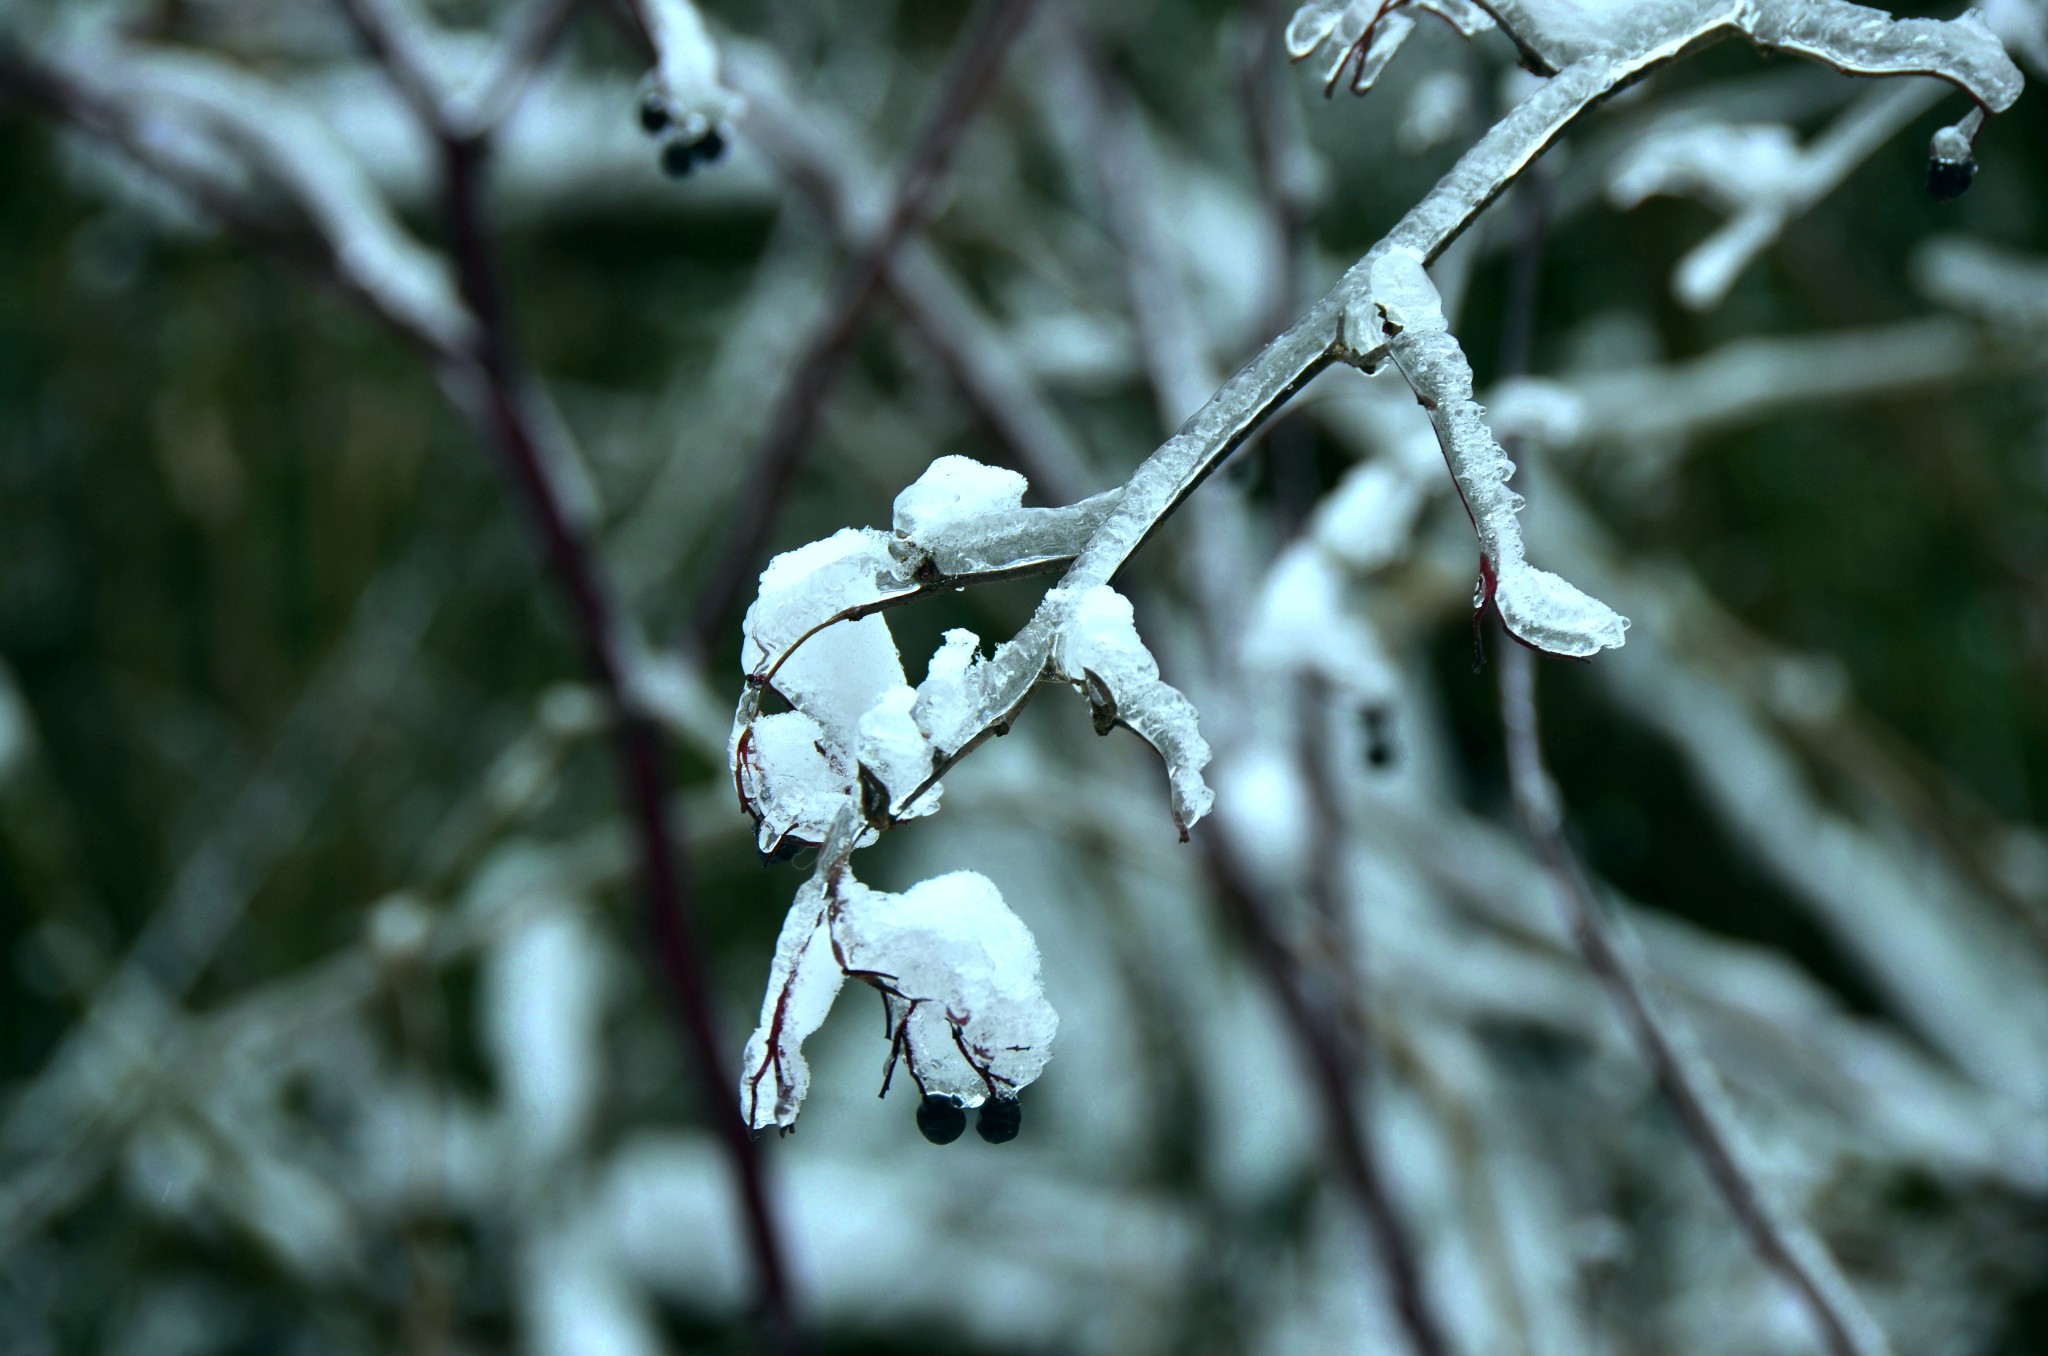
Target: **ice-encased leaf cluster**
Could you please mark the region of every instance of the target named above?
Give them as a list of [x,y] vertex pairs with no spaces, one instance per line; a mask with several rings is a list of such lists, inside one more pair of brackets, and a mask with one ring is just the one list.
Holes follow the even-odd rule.
[[[743,652],[747,678],[727,749],[741,805],[755,817],[763,853],[822,843],[841,808],[851,806],[875,826],[932,813],[940,798],[931,774],[1022,700],[1041,677],[1060,677],[1113,706],[1113,723],[1129,726],[1159,750],[1168,763],[1175,823],[1184,831],[1208,809],[1212,799],[1199,774],[1208,757],[1191,703],[1165,683],[1130,621],[1129,605],[1107,588],[1048,596],[1057,620],[999,648],[993,661],[982,658],[979,638],[966,630],[949,631],[913,690],[881,610],[962,580],[983,580],[1055,568],[1070,562],[1115,505],[1114,492],[1059,509],[1024,508],[1025,478],[956,455],[938,459],[894,504],[893,532],[851,528],[774,558],[744,621]],[[788,702],[789,711],[762,712],[770,692]]]
[[[1131,604],[1105,584],[1050,591],[1033,625],[987,658],[972,631],[949,630],[913,689],[882,611],[941,588],[1064,567],[1079,554],[1120,502],[1115,492],[1057,509],[1025,508],[1025,477],[957,456],[940,458],[896,498],[890,531],[853,527],[776,557],[763,573],[742,634],[746,679],[728,745],[731,773],[764,855],[821,844],[818,871],[797,895],[778,945],[759,1030],[748,1047],[741,1095],[754,1128],[791,1125],[808,1083],[801,1042],[821,1022],[846,974],[880,988],[889,1006],[892,1059],[905,1058],[922,1091],[977,1106],[986,1095],[1011,1096],[1042,1069],[1056,1021],[1038,988],[1036,946],[987,881],[962,874],[927,882],[900,896],[867,890],[846,869],[850,854],[888,826],[938,809],[939,775],[956,757],[1006,722],[1039,682],[1068,683],[1089,698],[1100,732],[1124,725],[1158,749],[1168,768],[1173,819],[1183,835],[1214,803],[1200,772],[1211,756],[1190,701],[1160,678],[1158,664],[1138,636]],[[763,710],[771,693],[790,709]]]
[[842,868],[821,871],[803,886],[783,926],[758,1027],[745,1049],[740,1093],[746,1122],[755,1130],[793,1125],[810,1084],[801,1044],[821,1025],[847,976],[858,978],[881,992],[887,1012],[890,1074],[901,1058],[922,1094],[949,1097],[968,1107],[1015,1094],[1038,1077],[1049,1058],[1059,1019],[1042,991],[1037,944],[991,882],[974,872],[956,872],[927,880],[900,894],[869,889]]
[[1185,839],[1189,827],[1213,807],[1213,795],[1200,774],[1212,752],[1199,731],[1196,710],[1184,695],[1160,679],[1158,665],[1137,634],[1131,602],[1105,584],[1078,590],[1053,590],[1047,597],[1062,615],[1053,660],[1064,677],[1082,689],[1090,702],[1099,734],[1121,724],[1143,737],[1165,760],[1170,778],[1173,818]]

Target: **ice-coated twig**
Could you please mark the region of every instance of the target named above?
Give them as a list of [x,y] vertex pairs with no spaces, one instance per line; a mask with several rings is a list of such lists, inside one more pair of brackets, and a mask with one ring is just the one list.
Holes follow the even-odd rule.
[[957,42],[947,73],[897,174],[888,216],[860,255],[845,265],[816,334],[772,403],[773,419],[754,454],[712,575],[699,594],[690,633],[701,650],[725,622],[755,569],[763,542],[807,443],[819,410],[903,239],[924,222],[935,190],[979,105],[991,88],[1007,52],[1033,11],[1037,0],[985,0]]
[[1491,603],[1515,638],[1551,653],[1581,658],[1622,644],[1628,621],[1558,576],[1528,565],[1516,516],[1522,500],[1507,484],[1515,469],[1494,439],[1472,394],[1472,370],[1448,329],[1439,298],[1417,257],[1395,249],[1378,259],[1370,276],[1382,334],[1395,363],[1427,411],[1481,544],[1483,571],[1476,603]]
[[[1656,0],[1617,16],[1605,8],[1596,17],[1571,4],[1540,10],[1521,4],[1487,6],[1534,67],[1556,74],[1496,124],[1334,289],[1227,381],[1128,481],[1121,502],[1061,582],[1070,592],[1108,582],[1167,516],[1283,402],[1333,360],[1371,367],[1387,355],[1384,331],[1376,322],[1372,280],[1377,264],[1396,250],[1411,258],[1390,266],[1387,282],[1409,283],[1584,110],[1660,65],[1713,38],[1741,33],[1757,43],[1795,50],[1856,74],[1929,74],[1956,84],[1993,111],[2009,106],[2020,90],[2020,76],[1990,32],[1971,17],[1950,21],[1894,20],[1875,10],[1824,0],[1811,6],[1714,4]],[[1050,652],[1056,624],[1043,607],[1010,644],[999,691],[991,686],[987,732],[1022,704]]]
[[1563,834],[1563,811],[1542,754],[1535,705],[1535,660],[1520,647],[1509,647],[1500,664],[1501,701],[1511,787],[1520,820],[1565,909],[1570,929],[1586,960],[1616,1003],[1633,1039],[1650,1062],[1709,1176],[1759,1255],[1797,1290],[1833,1356],[1882,1356],[1892,1348],[1839,1270],[1822,1242],[1798,1218],[1773,1200],[1754,1167],[1756,1155],[1746,1142],[1717,1077],[1682,1024],[1654,1001],[1634,947],[1617,935]]
[[1614,167],[1609,183],[1609,200],[1626,209],[1654,195],[1697,194],[1728,215],[1727,223],[1687,253],[1673,272],[1673,293],[1690,308],[1703,311],[1719,304],[1742,272],[1780,236],[1787,225],[1836,189],[1872,153],[1936,103],[1946,91],[1940,81],[1911,78],[1867,91],[1806,148],[1797,147],[1790,129],[1778,124],[1755,125],[1699,124],[1659,129],[1629,150]]

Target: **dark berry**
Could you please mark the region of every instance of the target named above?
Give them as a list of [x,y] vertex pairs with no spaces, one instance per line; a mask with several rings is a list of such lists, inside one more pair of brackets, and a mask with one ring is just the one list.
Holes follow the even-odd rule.
[[674,178],[687,177],[695,167],[695,157],[693,146],[679,139],[668,143],[661,152],[661,166],[665,173]]
[[1020,1103],[1014,1098],[997,1097],[990,1100],[981,1107],[977,1122],[977,1132],[984,1141],[993,1144],[1005,1143],[1016,1138],[1020,1130],[1021,1114]]
[[722,159],[728,148],[726,140],[717,129],[713,128],[707,131],[696,143],[695,150],[697,159],[704,163],[714,163]]
[[1970,186],[1977,171],[1977,163],[1973,160],[1952,161],[1935,158],[1929,160],[1926,184],[1930,197],[1938,203],[1952,202],[1964,194]]
[[943,1145],[953,1142],[964,1133],[966,1126],[965,1111],[957,1101],[950,1097],[934,1094],[923,1098],[916,1112],[916,1122],[919,1130],[927,1140],[934,1144]]
[[659,96],[651,93],[643,99],[640,106],[639,115],[641,125],[648,134],[658,134],[670,125],[671,120],[667,107]]

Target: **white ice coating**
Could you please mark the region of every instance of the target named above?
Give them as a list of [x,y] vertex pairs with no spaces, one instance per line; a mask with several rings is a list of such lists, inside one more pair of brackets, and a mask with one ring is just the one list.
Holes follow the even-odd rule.
[[1950,236],[1934,239],[1919,250],[1913,262],[1914,279],[1921,292],[1936,303],[1961,311],[2009,334],[2031,340],[2048,333],[2048,260],[2011,253],[1966,237]]
[[[1787,224],[1827,195],[1874,152],[1949,92],[1932,78],[1887,82],[1871,87],[1809,145],[1801,146],[1791,128],[1776,124],[1678,123],[1652,132],[1622,156],[1609,180],[1609,197],[1617,206],[1630,207],[1653,195],[1697,196],[1728,216],[1730,220],[1681,259],[1674,276],[1674,292],[1685,305],[1702,310],[1720,303],[1747,265],[1778,238]],[[1956,127],[1935,134],[1936,156],[1951,132],[1961,144],[1955,159],[1968,159],[1969,141]]]
[[900,587],[887,534],[871,529],[845,528],[832,536],[776,556],[760,577],[757,599],[749,608],[743,624],[743,662],[749,673],[764,674],[784,650],[839,612],[875,602]]
[[1039,951],[1031,934],[988,878],[965,870],[927,880],[900,895],[868,889],[848,879],[833,915],[832,929],[850,974],[875,977],[889,1008],[892,1037],[924,1094],[949,1095],[972,1107],[994,1095],[1011,1096],[1038,1077],[1048,1060],[1059,1019],[1042,991]]
[[1554,72],[1584,61],[1633,61],[1651,53],[1676,52],[1720,33],[1740,33],[1762,48],[1791,51],[1861,76],[1931,74],[1954,83],[1996,113],[2016,100],[2023,81],[1997,38],[1974,10],[1952,20],[1894,19],[1884,11],[1839,0],[1490,0],[1488,8],[1529,60]]
[[785,839],[798,843],[819,843],[853,791],[855,771],[842,746],[829,742],[820,724],[799,710],[761,716],[738,729],[733,738],[732,762],[736,785],[743,802],[757,818],[759,850],[773,852]]
[[805,1039],[821,1026],[846,977],[836,958],[826,916],[826,899],[822,883],[815,877],[801,887],[787,915],[777,943],[757,1030],[751,1036],[743,1053],[740,1090],[742,1109],[750,1129],[792,1125],[808,1090],[811,1075],[800,1049]]
[[1290,58],[1300,61],[1322,49],[1326,63],[1322,75],[1326,87],[1334,87],[1350,62],[1357,61],[1350,88],[1360,95],[1368,92],[1415,27],[1415,10],[1438,15],[1469,38],[1493,25],[1483,8],[1466,0],[1311,0],[1297,11],[1287,27],[1285,39]]
[[978,672],[986,662],[981,656],[979,637],[973,632],[956,628],[946,632],[929,662],[926,679],[917,689],[914,716],[937,749],[950,752],[958,748],[978,729],[980,712]]
[[896,497],[893,508],[893,527],[900,536],[915,540],[973,520],[1020,509],[1027,484],[1026,478],[1013,470],[988,466],[963,456],[951,455],[936,459],[919,478]]
[[444,258],[412,238],[365,169],[311,109],[272,84],[223,62],[194,54],[102,45],[81,48],[66,64],[116,102],[148,104],[154,123],[187,121],[239,161],[254,166],[266,181],[286,193],[327,241],[341,279],[411,331],[452,352],[470,343],[475,327]]
[[1359,574],[1375,570],[1405,556],[1424,497],[1422,488],[1406,468],[1377,459],[1353,468],[1318,505],[1310,520],[1309,534],[1319,547]]
[[657,56],[649,93],[660,100],[685,137],[698,137],[716,125],[733,123],[744,111],[744,100],[720,80],[718,54],[702,17],[692,0],[638,0],[638,6]]
[[919,693],[901,683],[883,694],[860,719],[858,727],[858,759],[888,792],[889,808],[896,818],[922,817],[938,810],[941,788],[936,786],[919,797],[914,805],[899,807],[899,802],[922,784],[933,766],[933,745],[912,714]]
[[1131,602],[1105,584],[1077,590],[1054,589],[1046,597],[1060,619],[1052,659],[1062,675],[1098,704],[1098,727],[1106,730],[1111,719],[1132,729],[1156,749],[1167,764],[1174,821],[1183,834],[1211,808],[1214,797],[1200,775],[1212,752],[1200,733],[1195,708],[1182,693],[1160,680],[1158,665],[1138,635]]
[[1059,1019],[1043,993],[1036,942],[987,877],[960,871],[922,882],[900,895],[867,888],[842,869],[829,887],[818,875],[801,887],[778,941],[758,1026],[744,1050],[740,1089],[743,1113],[753,1130],[793,1125],[810,1084],[801,1044],[821,1025],[848,974],[881,990],[889,1012],[890,1069],[900,1055],[924,1093],[947,1095],[975,1107],[992,1095],[1012,1096],[1039,1076],[1049,1058]]
[[1490,589],[1482,579],[1481,603],[1489,594],[1505,626],[1519,640],[1550,653],[1582,658],[1623,643],[1628,621],[1561,578],[1527,564],[1517,516],[1522,500],[1507,484],[1515,468],[1494,439],[1474,398],[1471,368],[1448,330],[1438,295],[1418,256],[1396,249],[1376,260],[1371,272],[1372,296],[1392,358],[1426,409],[1477,532],[1484,561],[1493,576]]

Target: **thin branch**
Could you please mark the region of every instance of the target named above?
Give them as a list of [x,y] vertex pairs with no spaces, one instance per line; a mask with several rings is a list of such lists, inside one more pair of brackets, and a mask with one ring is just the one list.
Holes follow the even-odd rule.
[[1295,1044],[1311,1075],[1331,1158],[1341,1182],[1366,1221],[1384,1265],[1400,1321],[1417,1356],[1446,1356],[1450,1349],[1427,1298],[1418,1261],[1353,1100],[1361,1080],[1342,1034],[1343,1019],[1311,994],[1302,967],[1281,941],[1249,871],[1230,844],[1228,834],[1206,833],[1200,839],[1208,869],[1230,926],[1237,932],[1254,966],[1277,1002]]
[[419,122],[437,136],[446,135],[452,128],[448,98],[430,56],[422,49],[426,38],[419,25],[424,21],[419,15],[405,15],[397,6],[401,0],[333,0],[338,8]]
[[725,624],[761,565],[758,555],[804,451],[830,385],[846,357],[899,245],[928,216],[934,191],[1010,47],[1033,10],[1035,0],[986,0],[957,42],[947,75],[897,176],[889,214],[866,250],[843,271],[819,328],[773,404],[773,422],[754,453],[729,530],[714,559],[714,573],[700,593],[689,631],[697,648],[704,651]]
[[[431,106],[413,103],[440,146],[445,211],[461,296],[476,324],[466,343],[452,344],[367,295],[368,308],[437,357],[448,389],[501,459],[508,481],[539,533],[544,558],[562,593],[589,674],[612,710],[617,786],[639,850],[644,903],[658,962],[705,1093],[706,1105],[739,1184],[772,1340],[778,1351],[796,1352],[800,1343],[781,1235],[769,1206],[755,1144],[738,1114],[693,930],[688,863],[667,802],[660,729],[640,705],[625,658],[625,633],[597,558],[567,509],[527,393],[528,381],[514,353],[510,323],[499,292],[482,203],[482,179],[489,143],[445,121]],[[12,50],[0,53],[8,70],[50,112],[91,133],[109,138],[179,189],[194,182],[139,138],[126,137],[127,121],[55,72]],[[239,199],[198,180],[194,206],[217,213],[223,226],[242,235],[253,220]],[[363,8],[365,38],[380,59],[406,62],[391,29],[377,27],[381,12]],[[329,242],[321,268],[348,286],[352,279]],[[252,243],[271,246],[276,233],[257,230]],[[394,68],[393,77],[403,89],[408,79]]]
[[453,116],[456,125],[471,136],[489,135],[514,114],[560,42],[565,31],[581,6],[582,0],[531,0],[510,22],[510,31],[493,53],[488,69],[459,101]]
[[782,1352],[796,1351],[799,1339],[785,1248],[767,1197],[756,1145],[738,1112],[693,925],[695,911],[688,860],[668,804],[661,733],[637,699],[621,650],[623,631],[594,551],[572,522],[529,414],[484,223],[481,199],[485,144],[450,134],[442,142],[446,213],[462,291],[482,326],[476,372],[482,380],[480,416],[519,496],[540,534],[543,550],[570,613],[590,676],[604,694],[613,716],[615,775],[639,848],[644,907],[659,966],[704,1090],[708,1112],[739,1185],[772,1342]]
[[1592,886],[1563,835],[1563,813],[1556,788],[1543,761],[1535,704],[1534,656],[1522,646],[1506,645],[1500,661],[1500,690],[1511,787],[1522,826],[1553,884],[1580,952],[1619,1009],[1632,1039],[1655,1073],[1689,1141],[1758,1256],[1794,1287],[1834,1356],[1884,1356],[1892,1348],[1817,1236],[1799,1219],[1776,1203],[1754,1174],[1753,1160],[1718,1078],[1679,1020],[1654,1005],[1641,963],[1597,902]]

